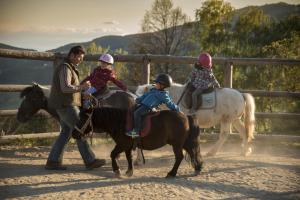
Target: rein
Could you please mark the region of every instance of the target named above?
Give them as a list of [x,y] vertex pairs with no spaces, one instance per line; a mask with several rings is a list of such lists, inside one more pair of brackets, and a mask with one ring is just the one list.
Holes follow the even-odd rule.
[[84,125],[79,129],[76,125],[74,128],[75,129],[83,136],[85,135],[84,132],[89,124],[91,127],[91,131],[90,136],[94,135],[93,134],[93,127],[92,120],[91,120],[93,113],[93,109],[91,113],[85,113],[88,117],[89,118],[85,121]]

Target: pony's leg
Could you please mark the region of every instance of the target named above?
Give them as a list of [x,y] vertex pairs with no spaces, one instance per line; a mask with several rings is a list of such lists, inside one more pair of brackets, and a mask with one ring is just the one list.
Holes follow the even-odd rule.
[[172,178],[176,176],[178,168],[184,156],[183,157],[182,147],[176,146],[178,145],[173,145],[173,151],[175,155],[175,162],[171,171],[167,174],[166,178]]
[[113,172],[114,172],[116,177],[121,177],[121,172],[118,164],[116,159],[123,150],[121,149],[119,145],[116,145],[112,151],[110,156],[112,161],[112,166]]
[[126,172],[126,174],[129,178],[130,177],[133,175],[133,169],[132,154],[132,150],[130,149],[125,151],[126,157],[128,164],[128,168]]
[[208,156],[212,156],[216,155],[216,154],[222,146],[226,140],[228,136],[228,135],[230,132],[231,124],[227,122],[221,122],[219,139],[218,140],[213,146],[210,150],[206,155]]
[[134,162],[134,165],[138,166],[139,165],[143,164],[143,162],[141,150],[140,148],[137,148],[136,153],[137,151],[137,155],[136,158]]
[[238,131],[240,136],[242,139],[242,146],[241,144],[242,149],[241,154],[245,156],[247,156],[251,154],[252,153],[252,149],[249,144],[246,133],[246,129],[243,122],[242,123],[241,119],[238,119],[233,122],[233,124],[234,128]]

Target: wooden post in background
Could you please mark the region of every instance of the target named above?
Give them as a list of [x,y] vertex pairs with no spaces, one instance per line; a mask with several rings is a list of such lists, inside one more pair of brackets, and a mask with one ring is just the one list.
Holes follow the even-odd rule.
[[143,66],[141,76],[140,83],[143,84],[149,84],[150,82],[150,62],[151,62],[147,55],[145,55],[143,59]]
[[[232,78],[233,70],[233,66],[232,62],[228,62],[228,60],[225,65],[224,72],[224,80],[223,85],[224,83],[223,87],[230,88],[232,88]],[[229,133],[231,134],[232,132],[232,128],[230,123]]]
[[226,62],[224,70],[224,76],[223,87],[232,88],[232,80],[233,68],[233,64],[230,62]]

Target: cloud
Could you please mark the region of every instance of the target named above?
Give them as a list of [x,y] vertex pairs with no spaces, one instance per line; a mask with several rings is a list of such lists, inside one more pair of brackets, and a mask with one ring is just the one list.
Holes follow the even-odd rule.
[[102,25],[101,27],[92,28],[72,27],[65,27],[45,26],[23,27],[17,27],[13,29],[5,29],[0,26],[0,43],[10,44],[10,45],[23,47],[28,48],[36,49],[42,51],[56,48],[63,45],[70,43],[77,42],[85,42],[107,35],[124,35],[125,31],[121,28],[116,26],[106,26]]
[[[112,26],[106,27],[108,26],[102,27],[91,28],[73,27],[65,27],[45,26],[35,26],[33,27],[16,27],[8,29],[4,29],[4,27],[0,28],[0,33],[31,33],[42,34],[53,35],[51,34],[58,35],[63,35],[74,34],[78,35],[79,34],[83,35],[94,34],[101,34],[99,35],[106,34],[123,34],[124,30],[121,28],[117,26]],[[115,22],[104,22],[106,23],[110,23],[110,25],[114,25],[111,23],[117,23]]]
[[115,20],[111,21],[108,21],[102,23],[105,25],[119,25],[119,22]]

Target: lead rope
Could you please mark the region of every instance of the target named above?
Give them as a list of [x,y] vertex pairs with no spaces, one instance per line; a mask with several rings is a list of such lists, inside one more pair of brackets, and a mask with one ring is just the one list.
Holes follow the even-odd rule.
[[75,127],[76,130],[82,134],[80,135],[84,135],[84,132],[90,122],[91,125],[91,119],[93,112],[93,111],[90,113],[84,113],[89,116],[88,117],[88,118],[84,124],[80,129],[76,126]]

